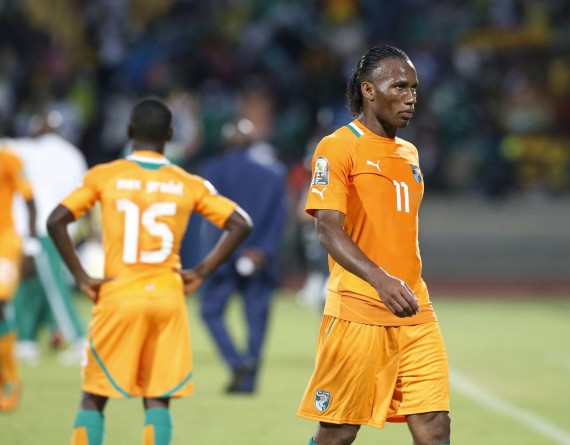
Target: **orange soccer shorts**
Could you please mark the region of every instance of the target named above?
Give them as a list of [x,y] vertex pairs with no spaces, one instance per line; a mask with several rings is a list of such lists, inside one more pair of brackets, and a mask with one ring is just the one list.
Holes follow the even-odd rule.
[[368,425],[382,429],[386,421],[395,422],[405,421],[405,415],[437,411],[449,411],[449,384],[447,355],[439,327],[437,322],[408,326],[383,326],[360,324],[325,315],[322,322],[318,342],[315,370],[306,390],[298,411],[299,416],[313,420],[330,423]]
[[87,392],[108,397],[179,397],[192,395],[193,391],[190,333],[184,296],[180,293],[171,293],[161,294],[155,293],[151,295],[137,294],[124,295],[117,294],[101,299],[94,309],[83,362],[83,378],[82,389]]
[[19,238],[14,232],[0,234],[0,301],[7,301],[11,300],[15,293],[19,281],[22,256],[21,243]]

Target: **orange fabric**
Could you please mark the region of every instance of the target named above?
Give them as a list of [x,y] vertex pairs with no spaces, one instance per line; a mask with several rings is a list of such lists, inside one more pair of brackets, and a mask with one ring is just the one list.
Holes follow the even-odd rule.
[[94,306],[86,353],[86,359],[83,363],[83,378],[82,389],[87,392],[117,398],[128,396],[160,397],[166,394],[174,398],[193,395],[192,362],[190,333],[184,296],[166,294],[160,295],[128,294],[106,299]]
[[[434,322],[411,326],[378,326],[351,322],[324,315],[318,341],[315,370],[307,388],[297,414],[302,417],[318,421],[340,424],[357,424],[383,428],[386,421],[395,422],[405,421],[405,415],[435,411],[449,411],[449,382],[446,351],[438,324]],[[370,354],[370,351],[381,351],[381,354]]]
[[19,282],[20,272],[22,258],[21,239],[13,232],[4,232],[0,234],[0,301],[7,301],[11,300],[15,293]]
[[105,276],[114,278],[102,286],[98,303],[94,306],[88,339],[89,344],[83,365],[83,390],[110,397],[140,396],[149,397],[169,396],[174,397],[191,395],[193,391],[190,335],[181,276],[174,270],[181,267],[179,251],[191,212],[196,211],[221,229],[238,205],[219,195],[208,182],[173,165],[163,156],[153,152],[139,151],[124,159],[94,167],[86,173],[82,185],[62,201],[77,219],[99,201],[101,205],[102,230],[105,261]]
[[89,445],[87,431],[85,427],[78,427],[80,428],[75,428],[72,433],[71,444],[72,445]]
[[4,232],[15,232],[12,211],[12,205],[14,194],[18,193],[26,200],[32,199],[32,191],[29,181],[24,177],[22,161],[13,153],[5,148],[0,148],[0,234]]
[[147,425],[144,427],[143,434],[143,444],[146,445],[155,445],[154,437],[155,439],[154,426],[152,425]]
[[421,312],[413,317],[399,318],[387,309],[372,286],[353,274],[345,270],[329,256],[330,276],[325,313],[343,319],[364,323],[391,326],[419,324],[436,320],[429,297],[427,287],[421,276],[422,265],[418,243],[418,212],[424,189],[423,177],[419,168],[418,152],[413,145],[399,138],[391,139],[376,136],[356,120],[349,125],[341,128],[320,142],[313,157],[313,180],[310,186],[306,208],[307,212],[312,215],[319,209],[336,210],[346,215],[344,228],[350,237],[373,262],[390,274],[406,282],[412,289],[419,300]]
[[[103,286],[100,296],[102,300],[112,293],[138,291],[163,293],[166,288],[178,294],[182,283],[174,270],[181,267],[179,251],[191,212],[196,211],[219,227],[223,226],[238,205],[216,193],[211,185],[199,177],[189,174],[180,168],[172,165],[165,165],[155,170],[143,169],[138,163],[126,158],[94,167],[86,173],[82,185],[61,202],[78,218],[100,201],[101,205],[103,243],[105,256],[105,276],[115,278]],[[135,157],[153,162],[166,161],[163,156],[150,152],[134,152]]]
[[0,337],[0,381],[4,383],[11,383],[19,381],[19,374],[18,365],[15,353],[15,347],[16,337],[14,333],[9,333]]

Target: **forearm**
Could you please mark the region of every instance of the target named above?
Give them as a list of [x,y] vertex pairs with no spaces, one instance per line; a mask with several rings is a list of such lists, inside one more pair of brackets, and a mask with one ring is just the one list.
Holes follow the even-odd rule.
[[338,264],[346,270],[372,285],[374,287],[378,286],[378,278],[387,274],[381,268],[368,258],[365,254],[353,240],[348,235],[345,231],[336,227],[318,229],[319,240],[321,244],[334,260]]
[[36,231],[37,209],[36,211],[35,201],[32,199],[26,201],[26,204],[28,212],[28,232],[30,237],[35,238],[37,234]]
[[47,230],[63,260],[73,276],[76,282],[80,282],[86,280],[88,276],[81,264],[76,252],[74,244],[67,230],[67,225],[74,221],[73,215],[66,207],[59,205],[50,215],[47,222]]
[[250,232],[252,227],[250,221],[236,211],[232,215],[226,224],[225,229],[215,246],[209,253],[193,270],[201,277],[205,277],[210,274],[226,260],[236,249],[240,245]]

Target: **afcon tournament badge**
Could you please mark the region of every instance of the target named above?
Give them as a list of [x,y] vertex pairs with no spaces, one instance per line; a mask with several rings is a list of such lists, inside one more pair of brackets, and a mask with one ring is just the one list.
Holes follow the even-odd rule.
[[321,413],[325,411],[329,406],[330,402],[330,392],[321,390],[317,390],[316,393],[314,404],[316,409]]
[[417,183],[421,183],[422,179],[422,176],[420,168],[417,166],[411,165],[413,176],[415,180]]
[[315,163],[313,180],[311,185],[315,185],[320,186],[325,185],[325,186],[329,184],[329,164],[327,158],[320,156],[322,157],[318,157]]

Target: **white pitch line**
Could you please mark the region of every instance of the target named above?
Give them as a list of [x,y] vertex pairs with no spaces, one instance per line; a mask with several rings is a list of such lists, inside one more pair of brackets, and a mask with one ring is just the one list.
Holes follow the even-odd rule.
[[489,392],[464,375],[454,370],[450,370],[451,385],[457,391],[467,396],[493,411],[500,413],[547,437],[553,439],[557,445],[570,445],[570,433],[562,429],[533,413],[520,408],[497,396]]

